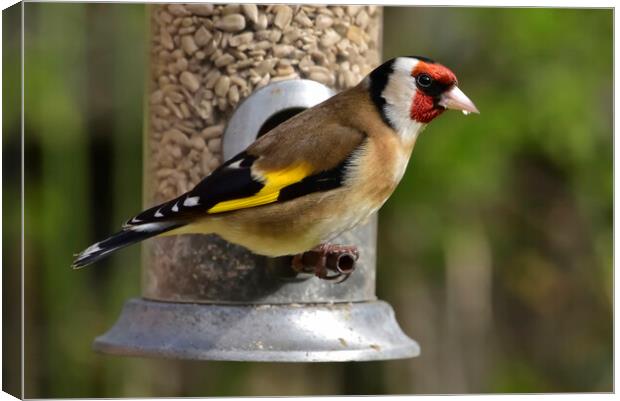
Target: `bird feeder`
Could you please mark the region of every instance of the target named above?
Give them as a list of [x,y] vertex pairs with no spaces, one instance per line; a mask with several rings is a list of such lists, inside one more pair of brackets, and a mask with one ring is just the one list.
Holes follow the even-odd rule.
[[[299,112],[320,103],[341,90],[354,86],[380,62],[382,8],[373,6],[245,5],[182,4],[150,5],[150,65],[145,133],[144,174],[144,207],[164,202],[189,190],[225,160],[243,150],[259,136]],[[214,235],[187,235],[152,239],[143,244],[142,297],[127,301],[115,326],[94,341],[95,350],[113,354],[211,360],[266,361],[344,361],[406,358],[418,355],[420,347],[400,330],[390,305],[375,298],[376,215],[364,225],[339,237],[334,243],[357,246],[360,256],[348,281],[339,284],[292,270],[289,257],[273,259],[255,255]]]

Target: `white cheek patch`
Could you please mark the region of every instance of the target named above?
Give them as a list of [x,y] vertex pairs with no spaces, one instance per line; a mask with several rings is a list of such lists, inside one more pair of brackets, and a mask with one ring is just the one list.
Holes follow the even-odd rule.
[[411,139],[415,137],[424,124],[419,123],[411,118],[411,109],[413,100],[417,91],[414,79],[411,74],[418,62],[417,60],[409,58],[398,58],[394,64],[394,70],[382,94],[386,102],[384,109],[386,116],[392,125],[403,138],[407,139]]

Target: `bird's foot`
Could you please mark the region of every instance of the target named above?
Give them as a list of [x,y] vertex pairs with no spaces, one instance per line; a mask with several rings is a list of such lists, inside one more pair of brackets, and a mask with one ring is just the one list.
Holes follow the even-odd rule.
[[322,244],[311,250],[294,256],[292,262],[292,267],[296,272],[312,273],[321,279],[328,280],[338,280],[338,283],[344,282],[351,274],[355,269],[356,262],[360,256],[356,246],[348,246],[329,244]]

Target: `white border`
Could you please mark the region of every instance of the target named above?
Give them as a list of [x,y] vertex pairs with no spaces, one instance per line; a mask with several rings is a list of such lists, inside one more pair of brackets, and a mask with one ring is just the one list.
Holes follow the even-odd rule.
[[[409,6],[432,6],[515,7],[546,7],[569,8],[615,8],[616,2],[595,0],[587,2],[574,0],[554,1],[503,1],[498,5],[498,1],[443,1],[439,2],[420,0],[414,2],[401,0],[392,0],[388,2],[378,1],[362,1],[340,0],[337,4],[371,4]],[[492,400],[499,399],[507,401],[544,398],[546,400],[597,400],[616,399],[615,394],[589,394],[562,394],[500,395],[495,394],[483,395],[463,395],[457,397],[464,400]],[[21,105],[22,109],[21,118],[22,129],[21,156],[21,183],[22,187],[21,224],[21,242],[20,247],[22,262],[21,282],[22,286],[22,381],[22,398],[24,394],[24,305],[24,273],[23,269],[24,245],[24,143],[23,135],[24,125],[24,82],[22,78],[21,89]],[[618,66],[615,62],[615,58],[618,41],[618,35],[615,29],[615,9],[614,9],[614,133],[616,129],[616,122],[615,115],[619,110],[615,100],[615,96],[618,92],[618,88],[615,78],[618,72]],[[436,400],[439,396],[378,396],[374,399],[383,400],[409,398],[422,401],[431,400]],[[617,191],[620,178],[616,170],[616,165],[614,157],[614,210],[618,210],[620,203]],[[21,47],[22,77],[24,77],[24,4],[22,3],[22,20]],[[617,340],[617,325],[614,290],[614,362],[618,358]],[[312,1],[299,1],[294,3],[319,4],[336,4],[325,0],[316,0]],[[0,7],[4,9],[16,3],[14,0],[0,0]],[[134,1],[117,0],[108,2],[129,3],[149,3],[154,1],[146,1],[142,2]],[[15,399],[2,391],[0,395],[0,400]],[[618,154],[619,147],[614,135],[614,156]],[[614,364],[614,390],[619,377]],[[219,3],[245,3],[250,1],[230,0]],[[618,287],[619,281],[614,269],[614,289]],[[282,397],[260,397],[264,400],[280,400]],[[267,3],[293,3],[290,1],[274,0]],[[619,217],[614,212],[614,230],[617,225]],[[63,0],[63,2],[93,2],[95,1]],[[246,399],[251,397],[227,398],[227,400],[237,400]],[[0,46],[2,37],[2,22],[0,18]],[[309,400],[316,397],[296,397],[301,400]],[[0,177],[2,173],[2,157],[0,153]],[[166,2],[195,2],[193,1],[170,0]],[[335,399],[343,397],[320,397],[324,399]],[[0,118],[2,114],[2,102],[0,98]],[[166,398],[170,400],[184,400],[184,398]],[[2,192],[0,188],[0,206],[2,203],[1,196]],[[346,397],[350,399],[357,399],[362,397]],[[0,62],[0,77],[2,72],[2,67]],[[0,248],[0,261],[3,254]],[[2,221],[2,217],[0,213],[0,228]],[[3,348],[0,342],[0,353]],[[616,250],[614,240],[614,256]],[[142,401],[150,398],[141,398]],[[2,88],[0,82],[0,94]]]

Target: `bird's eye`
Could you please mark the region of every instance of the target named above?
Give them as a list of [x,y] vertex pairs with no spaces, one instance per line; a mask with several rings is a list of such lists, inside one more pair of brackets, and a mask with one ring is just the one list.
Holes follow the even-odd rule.
[[421,74],[417,76],[416,81],[418,85],[419,86],[423,88],[427,88],[431,86],[433,80],[429,75],[425,74]]

